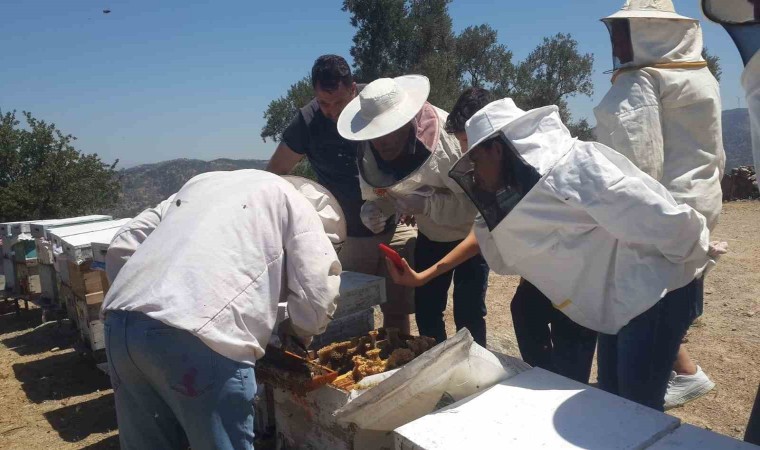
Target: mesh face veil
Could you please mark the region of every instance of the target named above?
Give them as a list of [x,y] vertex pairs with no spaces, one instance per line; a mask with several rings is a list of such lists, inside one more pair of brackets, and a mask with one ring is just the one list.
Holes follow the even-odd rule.
[[[524,160],[515,149],[513,145],[503,134],[499,134],[497,140],[502,149],[500,161],[496,162],[500,170],[494,172],[493,161],[482,159],[485,145],[474,148],[464,155],[455,165],[448,175],[458,183],[478,209],[487,225],[491,231],[501,223],[535,185],[540,180],[541,176],[538,171]],[[495,180],[485,180],[483,176],[484,169],[489,171],[489,177],[499,177]]]
[[613,70],[617,70],[634,61],[634,52],[631,34],[631,25],[629,19],[612,19],[604,22],[608,29],[610,36],[612,48],[613,64]]

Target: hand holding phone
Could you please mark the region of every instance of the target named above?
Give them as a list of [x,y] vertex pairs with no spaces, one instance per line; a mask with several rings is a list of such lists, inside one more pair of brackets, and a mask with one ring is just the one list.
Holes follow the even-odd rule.
[[404,271],[404,265],[401,256],[394,250],[388,246],[382,243],[378,245],[380,251],[384,253],[387,258],[391,260],[391,261],[398,270],[402,272]]

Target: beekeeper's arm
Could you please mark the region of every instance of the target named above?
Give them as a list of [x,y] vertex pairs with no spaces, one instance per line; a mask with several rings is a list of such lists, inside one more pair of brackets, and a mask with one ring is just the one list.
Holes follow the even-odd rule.
[[176,194],[165,200],[155,207],[147,209],[142,212],[119,230],[110,243],[106,256],[106,274],[110,284],[112,284],[118,273],[137,249],[157,227],[174,199]]
[[625,73],[618,77],[612,90],[621,94],[624,99],[620,99],[620,103],[627,109],[615,111],[601,111],[604,115],[597,130],[597,136],[600,141],[627,157],[641,170],[660,182],[663,175],[664,153],[661,106],[655,87],[653,78],[644,71],[640,71]]
[[411,287],[418,287],[428,283],[433,279],[453,269],[480,253],[479,245],[475,234],[472,230],[466,238],[449,253],[439,261],[423,272],[416,272],[411,268],[406,260],[402,258],[403,266],[403,271],[398,269],[390,260],[386,258],[386,264],[395,284]]
[[283,246],[285,251],[286,283],[288,315],[295,335],[305,341],[323,332],[332,318],[336,307],[335,303],[339,292],[341,265],[329,239],[325,233],[322,223],[312,205],[299,195],[292,195],[287,206],[287,221],[283,234]]
[[[619,168],[603,157],[577,161],[577,172],[570,177],[575,181],[561,184],[558,194],[567,202],[583,209],[602,227],[618,239],[624,242],[655,246],[665,258],[674,263],[708,260],[709,234],[704,216],[687,205],[678,205],[664,188],[648,180],[638,177],[625,175]],[[558,186],[548,179],[550,186]]]

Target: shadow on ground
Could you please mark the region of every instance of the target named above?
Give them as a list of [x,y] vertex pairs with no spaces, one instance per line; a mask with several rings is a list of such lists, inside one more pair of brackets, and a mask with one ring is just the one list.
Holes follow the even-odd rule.
[[49,400],[58,400],[104,390],[110,389],[110,382],[108,376],[99,370],[91,359],[84,358],[78,352],[68,352],[51,356],[48,358],[12,365],[15,376],[21,383],[23,389],[29,399],[36,404]]
[[4,305],[3,308],[8,308],[0,317],[0,335],[12,333],[28,329],[32,329],[41,324],[42,310],[38,309],[22,310],[19,316],[16,314],[11,302],[2,301],[0,304]]
[[[6,347],[23,356],[33,355],[49,351],[57,347],[61,349],[71,347],[78,338],[78,331],[73,328],[68,320],[57,322],[48,322],[41,325],[41,310],[35,309],[23,312],[19,318],[12,314],[0,316],[0,332],[7,333],[28,329],[29,331],[19,335],[3,339],[2,342]],[[6,330],[15,327],[15,331]]]
[[116,449],[120,449],[119,440],[119,436],[120,435],[116,434],[98,442],[87,446],[82,448],[81,450],[97,450]]
[[[115,430],[117,426],[113,393],[105,396],[84,402],[63,407],[56,410],[44,413],[45,418],[65,442],[79,442],[92,434],[105,433]],[[96,447],[100,449],[109,447]]]

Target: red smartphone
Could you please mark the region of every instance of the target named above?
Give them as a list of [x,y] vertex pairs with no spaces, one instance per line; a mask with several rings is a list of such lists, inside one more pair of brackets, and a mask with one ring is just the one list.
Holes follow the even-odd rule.
[[378,245],[380,250],[384,253],[386,257],[388,257],[398,270],[402,272],[404,271],[404,267],[401,256],[394,250],[388,246],[382,243]]

